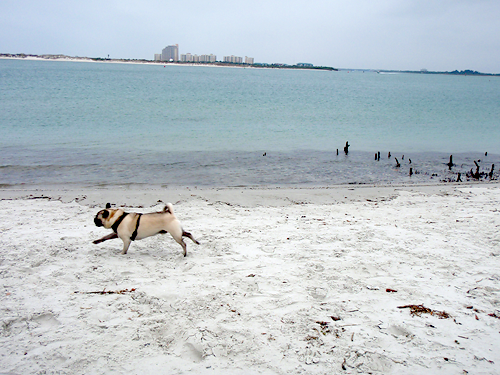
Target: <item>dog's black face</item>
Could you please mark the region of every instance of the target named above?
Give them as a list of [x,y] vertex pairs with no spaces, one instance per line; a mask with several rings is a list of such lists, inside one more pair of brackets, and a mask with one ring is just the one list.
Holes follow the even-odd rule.
[[103,226],[103,225],[100,219],[97,218],[97,215],[94,219],[94,222],[97,227],[99,227]]
[[94,222],[97,227],[99,227],[103,226],[103,219],[104,219],[108,218],[110,213],[109,212],[108,210],[100,210],[96,215],[94,219]]

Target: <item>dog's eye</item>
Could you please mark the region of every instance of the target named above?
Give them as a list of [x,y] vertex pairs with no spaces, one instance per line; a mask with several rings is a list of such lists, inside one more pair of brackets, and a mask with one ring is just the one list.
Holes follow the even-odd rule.
[[105,210],[104,210],[102,214],[102,218],[106,219],[109,215],[109,211]]

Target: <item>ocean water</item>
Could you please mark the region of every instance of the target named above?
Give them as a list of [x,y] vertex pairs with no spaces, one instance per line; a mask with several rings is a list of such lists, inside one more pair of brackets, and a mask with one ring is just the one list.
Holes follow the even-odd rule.
[[[451,180],[475,167],[474,161],[479,160],[481,171],[489,172],[493,163],[500,168],[500,78],[491,77],[402,74],[379,74],[372,72],[324,71],[183,66],[16,60],[0,60],[0,185],[84,184],[94,186],[140,184],[171,186],[320,186],[340,184],[357,184],[428,183]],[[451,153],[455,164],[451,171],[446,165]],[[342,151],[347,140],[350,145],[348,156]],[[381,160],[374,160],[377,152],[381,153]],[[396,156],[401,166],[396,168]]]

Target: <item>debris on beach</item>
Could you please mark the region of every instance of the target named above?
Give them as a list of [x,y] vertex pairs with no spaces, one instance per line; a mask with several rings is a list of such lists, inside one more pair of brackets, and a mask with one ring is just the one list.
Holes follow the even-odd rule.
[[450,318],[450,315],[444,311],[439,311],[430,309],[422,305],[405,305],[403,306],[399,306],[397,307],[401,309],[404,308],[410,308],[410,312],[412,316],[417,315],[415,316],[420,316],[424,313],[436,316],[440,319],[443,319]]
[[498,315],[495,313],[491,313],[487,315],[495,318],[500,319],[500,315]]
[[328,325],[328,322],[322,321],[316,321],[316,323],[323,327],[324,327]]
[[316,325],[317,323],[320,327],[320,333],[324,335],[331,332],[331,331],[328,325],[330,323],[323,321],[316,321]]
[[126,289],[114,291],[106,291],[105,289],[101,291],[86,292],[82,292],[76,291],[73,293],[78,294],[102,294],[100,295],[109,294],[119,294],[130,293],[136,291],[136,288],[131,288],[133,289]]

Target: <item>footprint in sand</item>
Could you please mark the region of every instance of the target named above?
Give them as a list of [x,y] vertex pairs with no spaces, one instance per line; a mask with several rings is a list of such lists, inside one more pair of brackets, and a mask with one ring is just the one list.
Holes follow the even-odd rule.
[[192,360],[194,362],[201,362],[203,359],[203,355],[202,351],[198,350],[193,344],[189,343],[185,343],[182,348],[181,357]]
[[398,326],[390,326],[388,329],[388,330],[393,336],[398,337],[407,337],[409,338],[413,336],[413,334],[409,331],[402,327]]
[[259,291],[259,287],[257,281],[253,278],[246,278],[245,280],[244,278],[241,288],[247,293],[255,293]]
[[56,319],[52,313],[45,313],[32,318],[32,320],[40,325],[40,328],[47,329],[60,325],[61,323]]
[[323,272],[325,268],[324,267],[323,265],[319,264],[309,264],[309,266],[312,270],[312,271],[316,273],[317,272]]
[[274,246],[262,246],[261,249],[263,252],[270,254],[274,253],[276,249]]
[[309,288],[307,289],[310,295],[311,296],[315,299],[320,300],[324,299],[327,295],[328,294],[328,290],[324,288],[318,287],[312,287],[314,288]]

